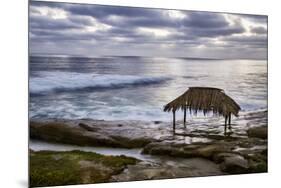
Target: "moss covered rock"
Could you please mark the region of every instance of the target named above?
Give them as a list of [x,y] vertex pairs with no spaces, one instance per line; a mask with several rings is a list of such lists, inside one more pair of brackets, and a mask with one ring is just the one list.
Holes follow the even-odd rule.
[[30,187],[47,186],[70,185],[76,184],[99,183],[104,182],[108,182],[111,176],[121,173],[127,165],[132,165],[137,163],[139,161],[136,159],[131,157],[121,156],[106,156],[90,152],[74,151],[61,152],[49,151],[42,151],[38,152],[30,152]]

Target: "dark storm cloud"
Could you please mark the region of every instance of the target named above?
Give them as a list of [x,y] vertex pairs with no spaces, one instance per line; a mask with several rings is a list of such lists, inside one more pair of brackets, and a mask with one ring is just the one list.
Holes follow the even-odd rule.
[[68,4],[64,3],[51,2],[37,1],[30,1],[30,5],[34,7],[43,7],[58,8],[63,8],[68,6]]
[[[181,25],[181,23],[175,20],[173,20],[165,19],[160,13],[159,15],[151,17],[149,16],[146,17],[142,15],[141,17],[127,17],[119,18],[119,20],[113,20],[108,17],[106,19],[102,19],[102,21],[113,26],[124,27],[150,27],[159,28],[168,27],[166,28],[173,27],[180,27]],[[119,21],[123,20],[122,21],[122,22]]]
[[[197,34],[201,34],[207,37],[209,32],[211,37],[215,36],[216,34],[221,35],[227,35],[236,33],[240,33],[244,32],[244,28],[241,25],[229,26],[229,24],[222,15],[218,15],[210,13],[201,13],[193,12],[189,13],[180,11],[187,16],[182,20],[172,19],[168,16],[163,13],[156,10],[150,10],[145,12],[147,14],[142,14],[138,17],[132,17],[129,15],[124,16],[116,20],[110,19],[110,14],[105,16],[100,20],[103,22],[114,26],[131,28],[140,27],[165,28],[167,29],[172,28],[176,28],[180,30],[191,31],[188,33]],[[148,11],[153,12],[154,16],[150,16],[153,14]]]
[[136,8],[124,7],[106,6],[98,5],[76,4],[67,4],[51,2],[37,2],[33,1],[31,4],[33,5],[31,6],[37,6],[42,7],[47,6],[53,8],[61,8],[68,11],[69,12],[73,15],[87,16],[91,16],[100,19],[105,19],[105,18],[113,15],[117,16],[132,17],[143,17],[141,16],[147,17],[151,17],[158,16],[158,12],[157,10],[145,9]]
[[31,31],[35,29],[40,29],[57,30],[71,29],[78,28],[82,28],[85,26],[76,21],[76,23],[69,20],[57,20],[55,21],[49,18],[43,17],[31,17],[30,20],[30,25]]
[[218,29],[219,28],[213,28],[213,27],[206,29],[206,27],[201,28],[193,27],[187,27],[180,30],[184,33],[185,33],[185,35],[181,35],[179,38],[185,39],[186,38],[190,38],[190,36],[199,37],[211,37],[211,38],[215,37],[224,36],[228,36],[234,34],[240,34],[244,32],[245,32],[245,30],[242,26],[238,25],[234,25],[236,26],[225,26]]
[[36,42],[42,42],[46,41],[51,42],[66,41],[81,40],[95,40],[96,36],[97,37],[99,36],[96,34],[86,33],[82,34],[75,32],[67,31],[69,32],[62,32],[55,30],[48,30],[35,29],[32,33],[33,35],[34,33],[36,40],[33,41]]
[[252,27],[251,30],[252,33],[261,34],[266,34],[267,32],[267,30],[263,27]]
[[132,17],[141,17],[143,16],[148,17],[146,16],[151,17],[158,16],[157,11],[152,11],[149,9],[130,8],[128,7],[119,7],[117,8],[113,6],[100,6],[96,5],[96,9],[94,11],[92,5],[74,5],[72,6],[68,6],[67,9],[70,12],[75,15],[94,16],[92,17],[103,19],[106,17],[113,15],[117,16]]
[[267,46],[267,36],[263,36],[256,35],[252,36],[231,36],[224,39],[224,41],[231,43],[237,46],[239,45],[244,46],[252,47],[257,48],[266,48]]
[[193,12],[187,15],[189,16],[183,21],[183,25],[188,27],[203,28],[220,28],[228,26],[229,24],[222,15],[218,14],[211,13],[207,12]]
[[[30,33],[31,51],[57,51],[60,53],[67,53],[71,54],[73,50],[73,44],[76,44],[75,49],[86,55],[92,49],[104,48],[95,51],[102,53],[117,53],[118,49],[122,49],[126,47],[131,49],[130,53],[138,54],[139,52],[146,53],[149,55],[158,54],[163,51],[159,46],[167,47],[167,54],[172,54],[172,56],[180,56],[177,49],[182,48],[192,51],[199,51],[198,46],[203,46],[212,50],[219,48],[226,48],[224,52],[219,52],[222,58],[228,49],[237,51],[237,56],[241,55],[239,48],[246,48],[251,49],[262,48],[266,49],[267,45],[266,27],[267,17],[262,16],[238,15],[231,22],[227,20],[224,14],[206,12],[184,11],[170,11],[165,10],[107,6],[59,3],[43,2],[31,2],[30,13]],[[241,20],[249,20],[253,25],[246,29]],[[60,13],[66,15],[61,17]],[[215,40],[220,43],[214,43]],[[248,54],[257,54],[253,52]]]

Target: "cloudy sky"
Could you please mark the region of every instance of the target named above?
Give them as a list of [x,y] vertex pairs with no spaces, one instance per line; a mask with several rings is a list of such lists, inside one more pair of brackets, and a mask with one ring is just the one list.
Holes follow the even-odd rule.
[[267,59],[267,16],[260,16],[188,11],[135,8],[78,4],[72,4],[48,2],[38,2],[32,1],[30,8],[30,50],[32,54],[56,54],[92,56],[113,55],[149,56],[180,57],[225,58],[244,58]]

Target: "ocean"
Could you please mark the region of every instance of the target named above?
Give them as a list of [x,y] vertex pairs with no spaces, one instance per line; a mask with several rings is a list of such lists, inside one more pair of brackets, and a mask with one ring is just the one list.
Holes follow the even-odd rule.
[[[88,57],[54,56],[41,55],[39,56],[30,56],[29,69],[29,116],[34,119],[38,118],[43,119],[55,118],[64,119],[79,119],[86,118],[102,120],[137,120],[160,121],[172,121],[172,114],[163,111],[163,106],[183,93],[190,87],[195,86],[217,87],[222,89],[238,103],[241,107],[243,112],[267,109],[267,60],[219,60],[187,58],[134,57],[122,56]],[[189,118],[198,118],[193,115],[188,114]],[[203,114],[198,114],[199,119]]]

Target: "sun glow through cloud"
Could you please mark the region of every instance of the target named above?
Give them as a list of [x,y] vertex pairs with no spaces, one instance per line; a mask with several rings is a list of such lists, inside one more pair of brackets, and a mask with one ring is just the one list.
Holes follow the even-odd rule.
[[40,14],[44,16],[48,16],[52,18],[53,19],[66,19],[67,17],[68,12],[67,14],[67,12],[63,10],[58,8],[42,7],[37,7],[36,9],[39,13],[40,11]]
[[166,37],[171,34],[171,32],[167,30],[163,29],[150,28],[146,28],[142,27],[137,29],[139,30],[138,31],[141,33],[147,34],[150,35],[152,34],[153,35],[156,37]]
[[85,31],[92,32],[101,31],[105,31],[113,27],[109,26],[111,25],[104,24],[100,22],[94,18],[91,17],[90,19],[91,21],[91,25],[85,27]]
[[186,13],[185,15],[182,11],[172,10],[168,10],[167,12],[170,17],[176,19],[183,19],[186,17]]

